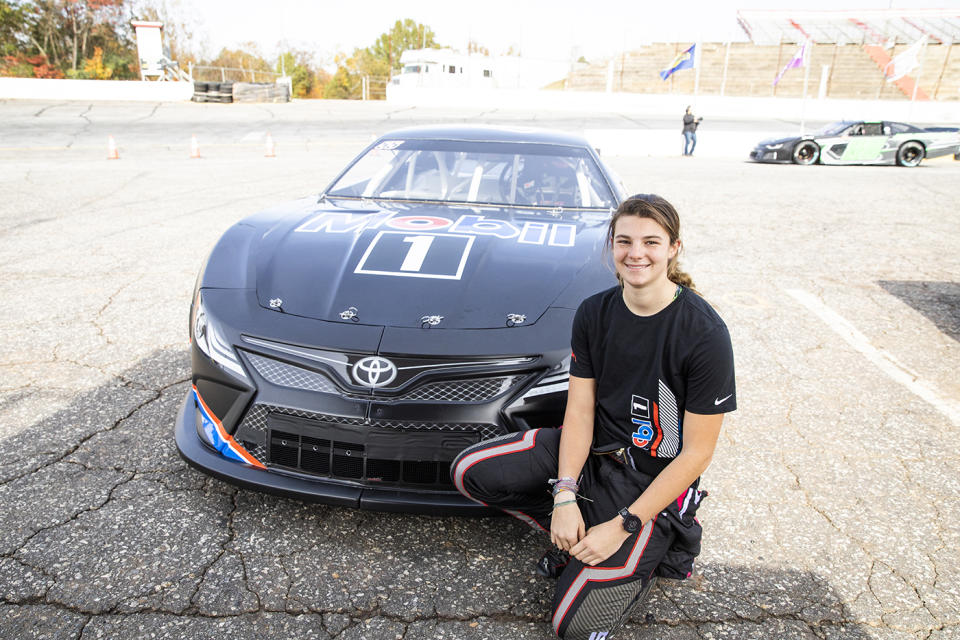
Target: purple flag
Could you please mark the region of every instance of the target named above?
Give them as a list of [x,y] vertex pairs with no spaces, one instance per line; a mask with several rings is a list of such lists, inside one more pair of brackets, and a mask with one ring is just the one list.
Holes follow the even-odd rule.
[[776,86],[788,69],[806,66],[809,53],[809,48],[810,40],[806,39],[802,44],[794,56],[777,75],[772,84]]

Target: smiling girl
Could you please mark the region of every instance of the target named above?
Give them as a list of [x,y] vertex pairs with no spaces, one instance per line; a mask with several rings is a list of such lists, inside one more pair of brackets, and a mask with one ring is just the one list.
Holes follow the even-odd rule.
[[619,285],[585,299],[574,318],[569,391],[563,428],[521,432],[482,442],[463,451],[452,465],[454,483],[465,496],[499,508],[549,533],[556,550],[547,553],[536,566],[539,574],[558,578],[551,621],[558,637],[574,640],[611,637],[651,589],[657,577],[688,578],[700,548],[701,526],[694,516],[704,493],[699,490],[699,478],[712,459],[724,414],[736,408],[733,356],[728,330],[720,317],[694,289],[690,277],[679,269],[676,259],[681,247],[678,212],[660,196],[641,194],[625,200],[610,220],[608,242]]

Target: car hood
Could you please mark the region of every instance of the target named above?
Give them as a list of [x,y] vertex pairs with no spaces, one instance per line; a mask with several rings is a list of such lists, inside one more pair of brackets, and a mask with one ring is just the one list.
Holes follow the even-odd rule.
[[275,222],[263,235],[256,250],[256,288],[259,305],[286,313],[323,320],[400,327],[430,326],[439,329],[482,329],[534,323],[587,264],[600,259],[609,211],[555,211],[363,201],[325,200],[318,205],[275,218]]
[[758,146],[766,146],[789,143],[797,141],[802,138],[798,136],[788,136],[790,137],[772,138],[763,140],[758,143]]

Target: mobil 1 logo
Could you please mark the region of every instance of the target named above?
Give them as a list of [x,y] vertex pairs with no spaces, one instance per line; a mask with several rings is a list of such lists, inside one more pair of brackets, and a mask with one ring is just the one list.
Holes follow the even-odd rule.
[[632,444],[639,448],[646,448],[654,438],[654,432],[652,424],[650,420],[650,402],[647,398],[637,395],[632,395],[631,402],[631,419],[634,429],[632,436]]

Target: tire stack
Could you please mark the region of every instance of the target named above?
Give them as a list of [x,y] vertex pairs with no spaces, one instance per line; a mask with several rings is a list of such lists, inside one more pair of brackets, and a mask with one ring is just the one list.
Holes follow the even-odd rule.
[[234,101],[233,92],[234,82],[200,82],[194,82],[194,93],[192,99],[195,102],[207,102],[230,103]]

